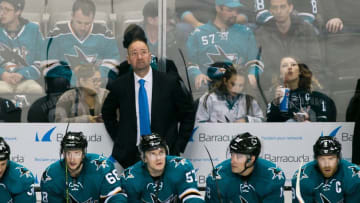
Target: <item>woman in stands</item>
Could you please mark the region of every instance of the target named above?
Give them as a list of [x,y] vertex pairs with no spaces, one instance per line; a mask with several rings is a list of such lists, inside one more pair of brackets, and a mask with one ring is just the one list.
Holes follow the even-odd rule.
[[95,65],[91,64],[87,64],[85,65],[79,65],[74,69],[77,80],[77,87],[69,90],[64,93],[59,99],[56,105],[55,122],[80,122],[84,123],[88,122],[93,123],[98,122],[102,122],[101,111],[102,106],[105,99],[109,91],[101,87],[101,75],[99,69]]
[[[312,91],[314,85],[322,87],[321,86],[313,75],[309,68],[306,64],[299,63],[299,61],[293,57],[285,57],[281,59],[280,66],[280,78],[275,93],[275,99],[268,105],[267,116],[267,122],[304,122],[308,121],[315,122],[336,122],[336,108],[333,100],[324,94],[316,91]],[[284,89],[282,88],[288,88],[289,92],[288,97],[284,97],[288,101],[283,101]],[[282,102],[288,102],[287,108],[280,108]]]
[[229,122],[261,122],[263,119],[263,113],[258,104],[253,98],[252,96],[245,94],[247,79],[247,72],[244,68],[236,67],[232,65],[226,67],[220,77],[213,85],[210,91],[202,96],[200,99],[196,115],[196,122],[218,122],[222,123]]

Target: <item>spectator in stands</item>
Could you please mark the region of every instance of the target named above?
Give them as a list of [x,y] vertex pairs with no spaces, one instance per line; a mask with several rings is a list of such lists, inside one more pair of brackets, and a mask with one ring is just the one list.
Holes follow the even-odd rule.
[[71,81],[72,72],[70,68],[66,62],[62,62],[60,63],[56,63],[44,70],[45,88],[46,96],[40,98],[33,103],[30,108],[28,112],[28,122],[55,122],[55,116],[56,104],[60,96],[71,87],[70,83]]
[[77,76],[77,87],[69,90],[62,94],[58,101],[57,101],[55,113],[55,122],[87,122],[89,123],[102,122],[101,109],[104,101],[109,91],[101,87],[101,77],[100,72],[96,66],[88,64],[86,65],[80,65],[75,68],[75,72]]
[[[189,0],[175,0],[175,7],[176,11],[179,21],[180,21],[177,26],[177,31],[183,35],[184,41],[186,41],[188,36],[192,30],[200,26],[206,24],[210,20],[214,19],[216,14],[215,5],[215,0],[199,0],[195,1]],[[236,23],[243,24],[247,22],[247,17],[239,12],[236,18]]]
[[17,203],[19,202],[36,203],[36,196],[34,188],[35,182],[34,176],[28,169],[21,165],[11,160],[10,155],[10,146],[6,142],[3,137],[0,137],[0,182],[1,186],[0,191],[0,202],[12,202]]
[[[94,21],[96,10],[95,3],[91,0],[76,0],[73,5],[72,10],[72,14],[70,22],[60,22],[56,24],[54,28],[50,33],[46,41],[46,59],[50,61],[54,60],[67,61],[72,68],[73,68],[80,64],[93,64],[100,65],[100,70],[104,86],[110,71],[116,71],[115,66],[119,64],[120,58],[119,52],[116,41],[111,31],[104,24],[95,22]],[[75,81],[73,78],[72,82],[74,86]]]
[[294,6],[291,0],[270,0],[270,12],[275,17],[271,19],[256,30],[256,38],[258,46],[262,48],[262,55],[261,57],[265,67],[260,79],[260,84],[266,88],[270,87],[273,82],[273,78],[277,78],[279,74],[279,68],[281,59],[285,56],[292,55],[301,60],[301,62],[307,64],[319,78],[323,86],[326,86],[325,81],[326,72],[322,66],[322,56],[319,42],[316,34],[312,26],[298,17],[291,14]]
[[206,180],[206,189],[205,202],[248,202],[254,203],[256,202],[277,203],[284,202],[284,197],[283,193],[285,181],[286,178],[282,169],[278,168],[274,162],[259,157],[261,150],[261,143],[259,138],[247,132],[235,136],[231,141],[228,148],[232,157],[224,161],[217,165],[208,176]]
[[[338,12],[334,12],[334,8],[335,4],[334,0],[323,1],[315,0],[301,0],[303,1],[292,0],[293,5],[293,9],[292,14],[297,16],[309,23],[313,25],[317,28],[317,31],[321,31],[322,27],[325,26],[325,29],[329,32],[336,32],[342,29],[343,25],[342,20],[335,14]],[[270,0],[257,0],[255,4],[257,14],[256,17],[256,21],[259,25],[265,23],[274,17],[270,10]]]
[[230,122],[261,122],[263,119],[263,113],[258,104],[251,95],[246,94],[247,80],[247,72],[242,68],[236,68],[233,66],[229,66],[219,80],[215,83],[210,91],[202,96],[200,100],[196,115],[196,122],[219,122],[223,123]]
[[292,176],[292,203],[311,202],[360,202],[360,195],[359,191],[360,185],[360,167],[342,158],[342,147],[340,142],[336,138],[336,136],[320,136],[313,146],[314,159],[303,166]]
[[87,139],[82,132],[66,132],[60,144],[60,153],[61,159],[49,165],[43,173],[40,185],[41,187],[42,203],[46,203],[65,202],[69,203],[80,202],[109,202],[128,203],[125,192],[122,190],[120,180],[116,170],[111,162],[105,157],[101,155],[92,153],[87,153],[87,148],[88,144]]
[[21,16],[25,5],[25,0],[2,0],[0,3],[0,57],[0,94],[10,94],[14,93],[19,94],[41,94],[43,91],[42,87],[36,82],[40,75],[39,69],[41,53],[40,51],[43,43],[43,39],[37,24],[30,22]]
[[152,134],[143,136],[139,145],[139,149],[141,156],[141,160],[132,166],[125,170],[121,177],[121,183],[128,196],[128,202],[175,202],[198,203],[203,203],[204,201],[197,187],[196,171],[189,160],[181,157],[168,155],[169,149],[163,137],[153,132]]
[[[281,60],[280,71],[280,78],[277,87],[275,93],[275,99],[269,104],[267,112],[267,122],[302,122],[306,121],[315,122],[336,122],[336,106],[332,99],[321,93],[316,91],[312,91],[312,85],[317,85],[318,81],[313,76],[307,65],[301,63],[293,57],[285,57]],[[288,101],[288,110],[280,110],[280,101],[284,94],[281,88],[289,88]]]
[[[236,24],[236,20],[238,13],[238,9],[243,5],[237,0],[216,0],[216,16],[207,23],[197,28],[192,32],[187,41],[187,52],[189,65],[188,67],[190,79],[195,85],[196,88],[200,88],[202,85],[207,84],[210,80],[207,74],[208,65],[218,62],[226,62],[243,65],[247,62],[256,58],[257,51],[255,38],[252,31],[247,26]],[[256,80],[254,75],[257,70],[257,67],[252,67],[249,73],[249,81],[251,85],[255,85]]]
[[[137,146],[140,140],[140,112],[142,112],[146,115],[141,114],[144,119],[141,126],[148,126],[147,130],[154,132],[159,133],[165,137],[170,149],[170,154],[177,155],[184,150],[193,129],[194,121],[193,101],[188,92],[181,88],[180,81],[177,77],[172,74],[166,74],[155,70],[150,67],[151,59],[151,54],[145,41],[140,39],[132,40],[128,47],[128,63],[132,66],[132,70],[123,75],[110,85],[110,92],[104,103],[102,111],[105,126],[114,143],[114,147],[111,155],[125,168],[135,163],[139,160]],[[139,101],[143,101],[141,104],[143,111],[140,111],[140,106]],[[120,117],[116,113],[119,109]],[[139,94],[140,90],[144,94]],[[147,96],[144,96],[145,91]]]

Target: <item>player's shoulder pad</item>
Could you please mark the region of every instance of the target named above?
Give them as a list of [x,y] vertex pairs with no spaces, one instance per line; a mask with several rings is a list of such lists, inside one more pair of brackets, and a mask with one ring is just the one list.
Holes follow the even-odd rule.
[[60,21],[62,22],[57,22],[54,26],[54,27],[49,33],[49,37],[58,37],[59,35],[66,34],[71,34],[71,31],[69,27],[68,21]]
[[114,167],[113,163],[108,160],[107,157],[100,155],[91,153],[87,153],[85,159],[85,163],[88,168],[91,171],[98,173],[99,172],[107,173],[107,172],[112,170]]
[[255,173],[260,173],[255,175],[259,176],[263,176],[261,177],[265,180],[263,181],[268,181],[275,182],[273,181],[280,182],[284,182],[285,180],[285,176],[283,170],[280,168],[275,164],[274,163],[264,159],[260,158],[258,158],[255,164],[256,164],[255,168],[257,168],[252,172]]
[[211,180],[218,180],[227,179],[224,177],[226,177],[232,174],[231,167],[231,160],[229,159],[227,159],[215,166],[214,169],[213,168],[208,176],[209,180],[211,177]]
[[34,182],[34,177],[32,173],[32,172],[22,165],[12,161],[10,161],[11,166],[9,167],[10,171],[9,176],[14,179],[19,181],[22,184],[26,184],[26,185],[35,183]]
[[[316,162],[314,161],[312,161],[302,166],[300,170],[300,181],[302,182],[306,181],[304,182],[312,181],[312,176],[313,178],[315,174],[316,175],[317,172],[315,168]],[[292,182],[295,183],[297,178],[297,175],[299,171],[299,169],[297,169],[293,175],[292,178]]]
[[357,165],[345,160],[341,160],[340,164],[343,168],[345,172],[346,180],[350,180],[348,181],[355,183],[360,184],[360,166]]
[[29,22],[25,25],[26,29],[39,31],[40,30],[40,26],[36,23],[32,22]]
[[192,163],[188,160],[182,157],[176,156],[167,156],[166,161],[167,166],[166,167],[172,170],[181,171],[185,171],[193,169],[193,167]]
[[64,170],[65,170],[62,164],[65,164],[64,161],[62,161],[58,160],[47,167],[43,173],[41,178],[41,182],[44,184],[45,183],[52,182],[59,178],[60,179],[62,178],[61,174],[64,174]]
[[107,38],[114,38],[114,36],[112,32],[106,25],[107,24],[95,22],[93,25],[92,34],[97,34],[95,35],[99,34],[102,35]]

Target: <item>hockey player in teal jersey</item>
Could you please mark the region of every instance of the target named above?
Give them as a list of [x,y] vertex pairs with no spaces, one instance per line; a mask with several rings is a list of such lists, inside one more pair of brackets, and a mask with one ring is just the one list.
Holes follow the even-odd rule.
[[117,172],[112,163],[108,161],[105,157],[95,154],[86,153],[87,141],[82,132],[68,132],[66,134],[61,142],[61,154],[63,154],[64,158],[50,165],[45,171],[42,176],[41,183],[41,187],[42,203],[61,203],[66,202],[73,203],[77,202],[82,203],[88,203],[107,202],[111,203],[116,202],[126,203],[127,199],[120,186],[120,179],[117,174]]
[[23,166],[17,163],[10,160],[10,147],[1,136],[0,139],[0,202],[9,203],[35,203],[36,201],[35,193],[34,188],[34,178],[31,172]]
[[93,63],[99,66],[102,78],[106,78],[109,74],[109,71],[117,71],[115,67],[120,63],[120,55],[117,43],[111,31],[103,24],[98,22],[94,22],[94,19],[96,11],[95,3],[91,0],[76,0],[73,5],[72,12],[72,16],[70,21],[62,22],[57,23],[46,40],[47,49],[44,57],[51,62],[54,60],[67,61],[70,65],[73,68],[80,64],[89,63]]
[[43,91],[42,87],[35,81],[39,78],[40,74],[39,70],[41,57],[41,50],[43,43],[43,39],[38,25],[29,21],[21,16],[23,10],[25,5],[25,0],[1,0],[0,3],[0,69],[0,93],[4,93],[9,94],[13,93],[24,94],[28,93],[37,94],[41,94]]
[[164,140],[157,133],[152,133],[154,134],[142,136],[139,148],[141,155],[142,161],[137,162],[136,164],[126,169],[121,176],[121,180],[122,186],[128,195],[128,202],[135,202],[158,203],[162,202],[173,203],[177,202],[192,203],[199,203],[204,201],[197,188],[195,170],[189,161],[181,157],[171,156],[167,155],[168,151],[168,147]]
[[214,168],[212,173],[207,177],[206,184],[206,193],[205,198],[206,202],[215,203],[215,202],[224,203],[279,203],[284,202],[283,189],[285,178],[283,171],[271,162],[258,157],[261,149],[261,144],[259,139],[247,132],[237,135],[230,143],[229,148],[231,155],[231,159],[225,160]]
[[[209,66],[217,62],[227,62],[229,63],[245,65],[248,61],[255,60],[257,55],[257,47],[254,35],[250,28],[244,25],[236,24],[237,9],[243,5],[237,0],[216,0],[216,9],[217,13],[215,19],[208,22],[208,23],[197,28],[192,32],[188,39],[186,47],[188,59],[190,65],[188,67],[190,79],[195,83],[195,87],[198,88],[210,80],[206,74]],[[257,70],[256,66],[252,66],[249,71],[250,77],[249,83],[253,85],[256,81],[254,75]]]
[[300,184],[298,189],[296,184],[298,171],[296,171],[292,179],[293,203],[299,202],[295,191],[300,189],[301,196],[304,202],[331,203],[354,203],[360,202],[360,167],[341,158],[341,145],[335,137],[327,136],[321,136],[316,142],[313,147],[315,160],[308,163],[301,168],[301,172],[299,178]]

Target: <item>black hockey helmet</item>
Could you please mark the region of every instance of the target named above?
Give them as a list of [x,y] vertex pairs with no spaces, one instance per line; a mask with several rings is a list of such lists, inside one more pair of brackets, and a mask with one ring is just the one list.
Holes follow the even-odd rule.
[[164,147],[166,151],[167,155],[169,152],[169,150],[165,140],[158,134],[156,133],[151,133],[153,134],[141,136],[141,140],[140,142],[139,149],[140,153],[144,153],[147,151],[155,149],[160,147]]
[[86,139],[82,132],[67,132],[65,136],[63,138],[61,142],[61,147],[60,152],[62,153],[65,151],[63,150],[74,149],[82,149],[85,153],[88,144]]
[[25,5],[25,0],[0,0],[0,3],[4,1],[9,3],[13,5],[16,10],[23,10]]
[[339,157],[340,157],[341,151],[341,145],[339,141],[334,137],[330,136],[320,136],[314,145],[313,148],[314,154],[314,156],[315,160],[318,156],[325,155],[336,155]]
[[240,134],[231,140],[229,147],[230,151],[230,153],[239,153],[251,155],[255,156],[256,158],[259,156],[261,149],[261,144],[259,138],[247,132],[246,133]]
[[11,159],[10,158],[10,148],[8,144],[6,142],[3,137],[0,137],[0,161],[7,160]]

